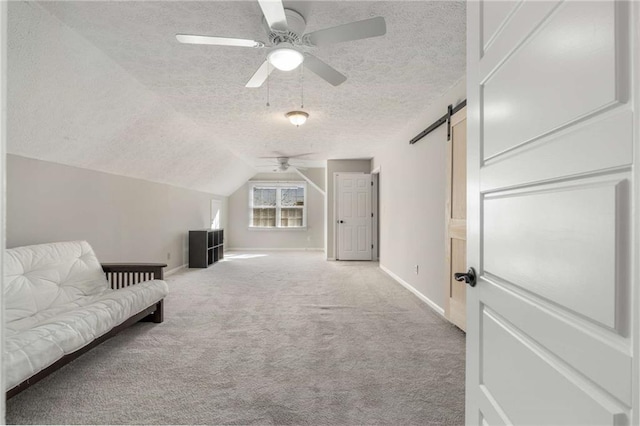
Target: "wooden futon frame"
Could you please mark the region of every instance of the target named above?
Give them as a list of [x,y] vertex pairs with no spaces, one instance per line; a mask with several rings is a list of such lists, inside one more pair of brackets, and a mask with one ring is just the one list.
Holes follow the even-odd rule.
[[[139,321],[151,321],[155,323],[163,323],[163,299],[127,319],[127,320],[83,347],[63,357],[48,367],[7,391],[5,398],[9,399],[63,366],[72,361],[96,346],[117,334],[124,329]],[[102,267],[110,284],[112,289],[117,290],[145,281],[156,279],[163,280],[163,268],[168,265],[160,263],[131,264],[127,263],[104,263]]]

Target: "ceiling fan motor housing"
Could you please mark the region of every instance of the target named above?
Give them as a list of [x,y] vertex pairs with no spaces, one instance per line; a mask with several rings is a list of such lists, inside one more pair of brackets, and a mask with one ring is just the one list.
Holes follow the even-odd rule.
[[287,21],[288,31],[275,31],[269,27],[264,17],[262,20],[268,34],[270,42],[274,45],[284,42],[295,44],[299,44],[306,28],[306,22],[303,16],[297,12],[291,9],[285,9],[285,14]]

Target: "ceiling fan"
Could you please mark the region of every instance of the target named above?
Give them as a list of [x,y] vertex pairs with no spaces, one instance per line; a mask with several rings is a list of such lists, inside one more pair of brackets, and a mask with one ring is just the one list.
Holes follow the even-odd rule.
[[[289,158],[285,157],[278,157],[277,160],[279,165],[278,168],[273,171],[287,171],[291,166],[289,163]],[[293,166],[294,168],[303,170],[306,168],[302,167]]]
[[289,156],[267,157],[259,157],[266,159],[274,159],[277,161],[277,165],[274,169],[274,166],[267,166],[275,172],[282,172],[286,171],[291,167],[300,170],[306,170],[306,167],[298,166],[294,164],[290,164],[289,162],[291,158],[295,158],[304,156],[309,154],[298,154],[300,155]]
[[290,71],[297,68],[303,61],[305,67],[332,85],[337,86],[346,81],[346,76],[315,56],[305,51],[306,48],[321,47],[329,44],[356,40],[384,35],[386,31],[386,24],[383,17],[375,17],[305,34],[306,22],[302,15],[291,9],[285,9],[281,0],[257,0],[264,15],[263,22],[266,27],[269,43],[253,40],[210,36],[179,34],[175,36],[180,43],[261,48],[268,48],[267,58],[247,83],[245,87],[256,88],[261,86],[275,67],[283,71]]

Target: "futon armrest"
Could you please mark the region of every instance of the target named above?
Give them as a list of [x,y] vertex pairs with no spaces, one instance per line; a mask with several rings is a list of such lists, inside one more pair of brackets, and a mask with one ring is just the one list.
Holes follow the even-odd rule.
[[157,279],[163,280],[163,269],[168,264],[160,263],[103,263],[102,267],[107,279],[110,283],[112,289],[118,289],[137,284],[141,282]]

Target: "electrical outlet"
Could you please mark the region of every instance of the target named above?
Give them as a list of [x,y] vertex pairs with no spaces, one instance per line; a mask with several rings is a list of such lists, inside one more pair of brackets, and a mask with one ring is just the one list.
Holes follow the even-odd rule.
[[170,260],[171,258],[171,254],[169,251],[167,254],[167,260]]
[[416,264],[415,267],[415,273],[418,274],[419,272],[419,265]]

